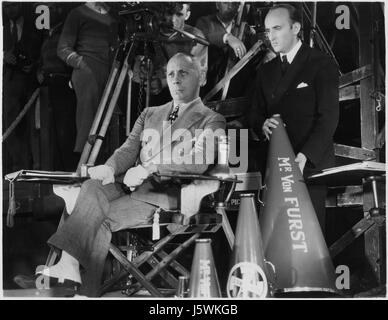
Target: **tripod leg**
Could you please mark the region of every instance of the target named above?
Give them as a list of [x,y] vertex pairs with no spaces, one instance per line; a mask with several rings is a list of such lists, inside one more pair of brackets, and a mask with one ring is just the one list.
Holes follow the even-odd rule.
[[[222,95],[221,100],[225,100],[229,89],[230,81],[229,79],[228,81],[226,81],[222,91]],[[224,78],[226,74],[227,75],[233,65],[233,63],[229,57],[228,62],[225,71]]]
[[146,103],[145,107],[148,108],[150,104],[150,94],[151,78],[153,71],[151,59],[147,58],[147,78],[146,95]]
[[118,78],[117,84],[112,95],[105,117],[94,145],[93,146],[90,156],[87,163],[91,165],[94,165],[103,141],[102,139],[105,135],[108,127],[121,90],[123,84],[129,68],[129,63],[133,61],[135,53],[137,47],[137,43],[134,41],[131,45],[126,57]]
[[133,72],[132,70],[128,70],[128,86],[127,101],[127,105],[126,124],[126,136],[129,136],[130,132],[131,118],[131,105],[132,87]]
[[[102,97],[100,101],[98,109],[90,131],[89,136],[94,136],[96,133],[100,124],[102,116],[103,116],[105,108],[113,86],[120,67],[120,56],[122,56],[122,52],[124,49],[122,44],[118,50],[115,57],[108,79],[107,83],[104,90]],[[87,163],[88,158],[93,145],[88,141],[87,141],[82,152],[77,168],[77,172],[79,172],[81,165]]]
[[246,54],[231,68],[228,72],[216,85],[212,90],[210,90],[203,100],[204,103],[208,101],[219,91],[224,87],[226,83],[232,79],[255,55],[261,50],[261,47],[263,43],[261,40],[258,40]]

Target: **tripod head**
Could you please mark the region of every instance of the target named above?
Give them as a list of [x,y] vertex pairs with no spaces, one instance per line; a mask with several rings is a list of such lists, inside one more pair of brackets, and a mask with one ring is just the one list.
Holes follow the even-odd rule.
[[174,27],[173,20],[173,15],[177,13],[177,4],[172,2],[162,3],[134,3],[130,2],[122,5],[122,9],[117,14],[122,17],[126,27],[126,39],[133,41],[133,40],[149,42],[157,42],[161,43],[176,42],[176,39],[171,40],[171,35],[178,33],[184,36],[178,42],[189,42],[193,41],[208,46],[209,42],[205,39],[192,34],[186,31]]
[[173,27],[172,18],[174,13],[170,6],[165,3],[148,3],[145,2],[141,3],[127,3],[122,5],[123,9],[117,13],[122,17],[126,27],[126,37],[131,39],[135,35],[136,40],[149,41],[163,41],[163,36],[169,34],[169,30]]

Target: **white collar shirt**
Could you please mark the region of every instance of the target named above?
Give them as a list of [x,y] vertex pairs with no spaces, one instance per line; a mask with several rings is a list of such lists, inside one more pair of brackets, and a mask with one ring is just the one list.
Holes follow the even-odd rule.
[[302,44],[301,40],[298,40],[298,41],[294,47],[287,53],[285,54],[281,53],[280,56],[281,60],[283,60],[283,56],[287,56],[287,60],[289,64],[291,64],[300,48],[302,45]]
[[[183,115],[187,108],[192,104],[200,100],[202,98],[198,97],[196,98],[191,101],[187,103],[179,103],[178,106],[179,104],[178,116],[179,116]],[[174,109],[176,105],[174,101],[173,104],[173,109]]]

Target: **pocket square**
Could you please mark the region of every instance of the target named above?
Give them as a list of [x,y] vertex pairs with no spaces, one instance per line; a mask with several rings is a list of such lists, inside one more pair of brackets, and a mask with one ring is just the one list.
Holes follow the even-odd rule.
[[297,89],[301,88],[308,87],[308,84],[303,82],[301,82],[297,87]]

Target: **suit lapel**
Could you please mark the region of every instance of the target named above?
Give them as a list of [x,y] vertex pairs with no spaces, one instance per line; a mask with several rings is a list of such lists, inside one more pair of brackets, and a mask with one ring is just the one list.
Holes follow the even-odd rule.
[[[147,163],[153,159],[163,151],[166,147],[172,148],[173,143],[179,140],[183,133],[176,135],[174,135],[174,130],[180,129],[184,129],[188,130],[199,121],[204,117],[201,112],[201,108],[205,107],[200,99],[199,101],[195,102],[188,106],[185,112],[184,116],[178,113],[178,118],[171,125],[170,122],[166,122],[166,118],[172,107],[172,103],[170,103],[165,107],[154,115],[156,118],[151,121],[158,124],[155,128],[162,136],[162,138],[156,140],[157,146],[156,144],[153,149],[158,151],[150,157],[145,160]],[[163,143],[162,145],[159,143]],[[166,107],[168,110],[167,112]]]
[[272,69],[266,75],[266,76],[269,81],[270,88],[272,89],[271,92],[275,93],[275,91],[278,87],[282,78],[281,69],[280,57],[279,56],[273,59],[277,59],[276,60]]
[[214,24],[219,26],[219,27],[222,31],[226,32],[226,30],[224,26],[218,18],[217,15],[214,15],[213,18],[213,22]]
[[[155,157],[160,152],[152,152],[152,154],[146,154],[143,150],[160,150],[161,141],[162,137],[161,136],[167,126],[167,117],[172,107],[172,103],[170,102],[162,106],[155,108],[152,114],[149,119],[146,119],[147,123],[146,129],[151,129],[154,131],[150,131],[146,134],[152,133],[152,138],[147,144],[147,149],[142,143],[142,149],[140,154],[140,158],[142,162],[147,162]],[[141,138],[144,139],[148,139],[149,137],[147,134],[147,138]]]
[[290,64],[286,73],[282,78],[281,75],[280,59],[278,56],[278,62],[276,66],[275,72],[276,76],[280,75],[278,84],[275,91],[275,97],[273,101],[274,104],[278,103],[283,96],[289,88],[304,66],[309,54],[309,48],[303,43],[300,49],[294,59],[292,63]]
[[188,108],[184,111],[185,115],[183,117],[183,114],[178,114],[178,118],[172,123],[171,128],[172,132],[177,129],[182,128],[189,129],[199,120],[203,118],[203,116],[201,112],[201,107],[205,108],[200,99],[187,107]]

